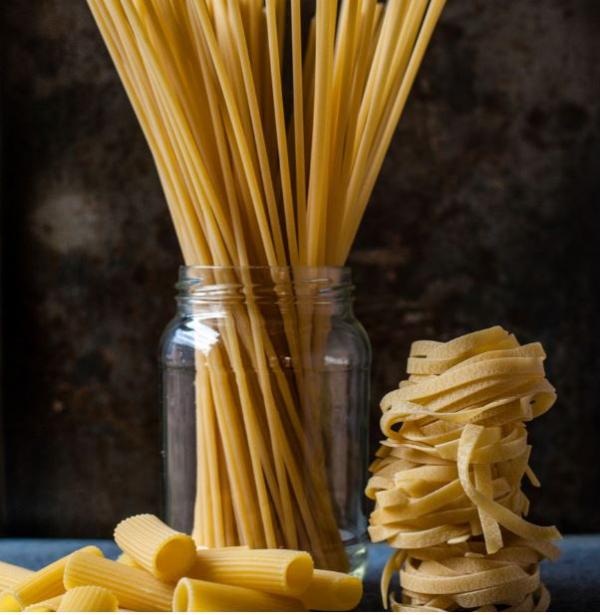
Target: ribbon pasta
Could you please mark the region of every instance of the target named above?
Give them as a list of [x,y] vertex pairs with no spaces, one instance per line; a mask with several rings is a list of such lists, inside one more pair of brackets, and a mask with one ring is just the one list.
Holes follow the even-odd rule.
[[385,541],[398,550],[390,559],[382,575],[381,589],[385,606],[393,572],[398,569],[403,601],[390,600],[393,611],[474,609],[547,610],[549,595],[539,578],[539,561],[559,555],[551,541],[561,538],[556,527],[543,527],[528,522],[529,501],[520,487],[525,474],[534,486],[540,485],[529,465],[530,451],[525,424],[548,411],[557,398],[554,389],[544,376],[544,348],[538,343],[524,345],[498,325],[460,337],[448,342],[421,341],[413,343],[407,365],[408,379],[401,382],[398,389],[387,394],[382,401],[381,431],[385,437],[370,469],[372,474],[365,492],[376,504],[370,518],[369,534],[373,542]]

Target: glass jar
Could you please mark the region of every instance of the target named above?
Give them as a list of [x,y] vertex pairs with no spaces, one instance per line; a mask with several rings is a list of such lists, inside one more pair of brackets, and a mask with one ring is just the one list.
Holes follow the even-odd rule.
[[367,335],[354,315],[351,275],[347,268],[183,267],[177,285],[177,313],[164,332],[161,343],[164,466],[167,519],[177,529],[192,533],[198,544],[209,546],[241,545],[306,549],[313,554],[316,566],[360,573],[366,561],[366,519],[362,505],[368,458],[368,424],[371,351]]

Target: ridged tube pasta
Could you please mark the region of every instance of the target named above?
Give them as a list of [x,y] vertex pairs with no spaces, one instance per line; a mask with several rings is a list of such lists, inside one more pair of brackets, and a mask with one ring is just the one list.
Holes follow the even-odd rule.
[[350,575],[328,570],[315,570],[312,580],[307,589],[300,598],[306,609],[318,611],[349,611],[354,609],[360,602],[363,592],[363,585],[360,579]]
[[307,552],[278,549],[224,549],[198,549],[196,563],[187,576],[198,579],[250,588],[270,593],[292,596],[300,596],[307,588],[313,576],[314,567],[312,558]]
[[104,588],[96,586],[81,586],[68,590],[63,596],[59,605],[58,611],[63,612],[113,612],[118,610],[118,601],[114,594],[108,590]]
[[30,577],[34,572],[25,568],[5,562],[0,562],[0,591],[12,588],[16,584]]
[[0,596],[0,611],[20,611],[32,604],[37,603],[64,593],[63,576],[66,565],[70,558],[78,553],[99,561],[103,561],[103,552],[95,546],[87,546],[54,562],[16,584],[11,590],[3,592]]
[[185,575],[194,563],[196,555],[196,545],[190,536],[174,530],[168,526],[155,516],[150,514],[141,514],[126,519],[117,525],[114,532],[115,541],[125,554],[129,556],[143,568],[159,579],[165,581],[174,581]]
[[70,558],[64,572],[64,585],[67,590],[82,586],[94,585],[102,587],[112,592],[118,600],[120,606],[126,609],[145,611],[170,611],[173,592],[173,586],[156,579],[148,572],[105,559],[96,558],[85,553],[77,553]]
[[302,603],[297,599],[272,594],[252,589],[187,578],[182,578],[176,586],[173,598],[173,611],[180,612],[242,612],[246,611],[261,612],[273,611],[278,612],[300,611],[304,609]]
[[64,594],[36,603],[29,606],[24,609],[25,612],[56,612],[58,609],[61,601]]
[[413,343],[407,369],[410,378],[401,382],[398,389],[387,394],[382,401],[381,429],[385,438],[370,469],[373,473],[365,493],[376,502],[368,527],[372,542],[385,541],[400,551],[392,556],[382,575],[382,593],[385,604],[392,571],[399,570],[403,602],[392,601],[393,610],[438,609],[488,609],[502,604],[522,610],[544,610],[550,597],[539,578],[539,560],[557,555],[551,541],[561,538],[556,527],[541,527],[526,521],[530,504],[521,487],[525,475],[535,487],[540,485],[529,465],[530,448],[525,424],[549,410],[557,396],[544,374],[545,351],[540,343],[522,345],[502,327],[491,327],[446,342],[421,341]]
[[125,553],[121,553],[115,560],[117,562],[121,564],[129,566],[140,569],[143,569],[141,565],[136,562],[132,557]]

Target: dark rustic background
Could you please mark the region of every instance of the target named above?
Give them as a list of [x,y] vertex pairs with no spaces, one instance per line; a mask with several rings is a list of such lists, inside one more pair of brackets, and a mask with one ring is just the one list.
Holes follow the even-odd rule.
[[[599,221],[600,103],[600,2],[596,0],[510,0],[450,0],[386,163],[352,256],[358,283],[358,312],[374,344],[374,390],[372,442],[376,442],[377,399],[399,381],[410,340],[423,337],[446,337],[500,322],[526,341],[541,339],[549,353],[548,370],[561,395],[556,408],[532,427],[534,466],[545,485],[534,498],[535,517],[570,532],[600,531],[599,487],[600,383]],[[173,311],[172,288],[180,258],[159,185],[143,138],[83,0],[9,0],[3,3],[2,180],[2,378],[4,515],[3,532],[15,535],[107,535],[116,521],[129,513],[158,510],[160,499],[159,422],[155,350],[160,333]]]

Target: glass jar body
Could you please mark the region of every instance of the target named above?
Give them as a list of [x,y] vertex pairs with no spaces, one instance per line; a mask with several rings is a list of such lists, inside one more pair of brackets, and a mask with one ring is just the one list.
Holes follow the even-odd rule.
[[177,315],[166,328],[161,343],[162,392],[166,505],[168,521],[179,530],[192,532],[198,543],[208,546],[249,545],[255,547],[303,548],[311,552],[318,567],[359,571],[366,561],[366,520],[362,504],[367,468],[369,389],[371,354],[368,338],[353,313],[349,270],[338,268],[309,269],[265,268],[235,269],[194,267],[181,269]]

